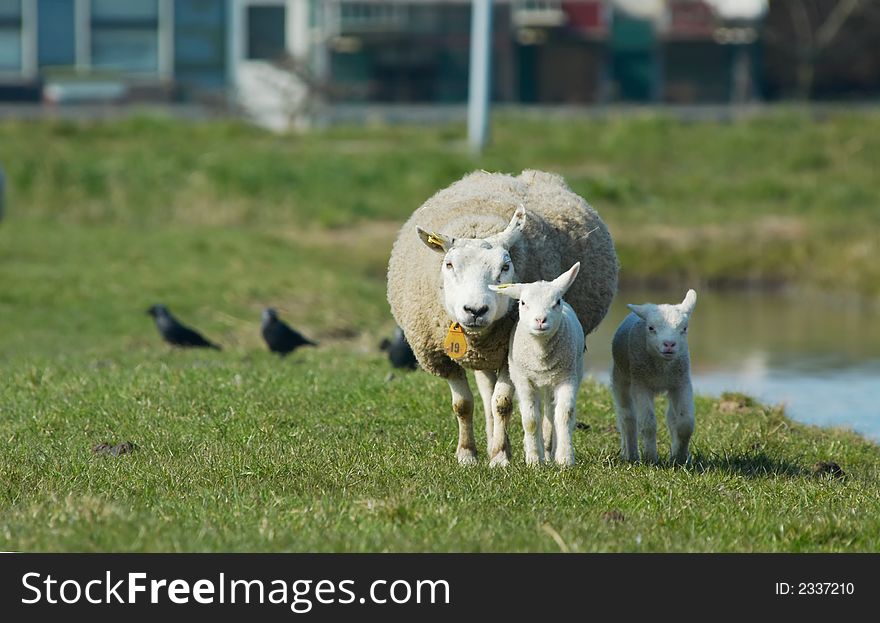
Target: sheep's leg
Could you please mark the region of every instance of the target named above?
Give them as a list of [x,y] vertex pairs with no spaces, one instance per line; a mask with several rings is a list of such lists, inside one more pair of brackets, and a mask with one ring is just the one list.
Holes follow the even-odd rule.
[[621,378],[621,372],[613,370],[611,380],[611,387],[614,405],[617,416],[617,427],[620,433],[621,449],[621,459],[630,462],[638,462],[637,425],[632,402],[630,384]]
[[631,390],[633,408],[636,415],[638,435],[641,443],[641,460],[646,463],[658,463],[656,436],[657,428],[654,407],[654,395],[648,388],[633,384]]
[[542,439],[541,420],[541,405],[540,394],[529,382],[519,382],[517,386],[517,394],[520,406],[524,435],[524,444],[525,461],[527,465],[537,465],[544,462],[544,445]]
[[561,466],[574,466],[575,460],[572,437],[576,419],[575,412],[578,384],[576,381],[560,384],[553,393],[554,399],[554,455],[555,462]]
[[485,413],[487,453],[491,456],[492,445],[493,441],[493,419],[492,398],[494,389],[497,379],[497,374],[493,371],[475,370],[474,375],[484,409]]
[[689,460],[689,442],[694,430],[695,424],[693,393],[691,384],[689,380],[683,387],[670,391],[668,396],[669,404],[666,414],[666,419],[671,439],[671,459],[673,463],[684,464]]
[[552,394],[545,392],[543,404],[542,435],[543,437],[543,444],[544,450],[547,455],[552,457],[555,450],[556,435],[554,431],[553,414],[554,411]]
[[460,464],[467,465],[477,464],[473,424],[473,395],[469,386],[464,370],[461,370],[447,379],[452,395],[452,406],[458,421],[459,435],[456,456]]
[[513,408],[514,387],[506,365],[499,373],[492,398],[493,412],[494,417],[492,446],[489,454],[491,467],[508,466],[511,455],[510,444],[507,429]]

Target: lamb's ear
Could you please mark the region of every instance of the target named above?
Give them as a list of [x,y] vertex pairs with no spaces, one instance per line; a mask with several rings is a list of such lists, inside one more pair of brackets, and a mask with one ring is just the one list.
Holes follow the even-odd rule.
[[558,291],[560,296],[562,296],[566,293],[573,283],[579,272],[580,262],[577,262],[567,271],[555,279],[553,281],[553,285]]
[[520,299],[522,287],[523,284],[517,283],[510,283],[512,284],[488,285],[489,289],[504,296],[515,299]]
[[526,211],[524,206],[520,205],[516,210],[506,228],[501,232],[486,239],[494,244],[498,244],[508,249],[517,242],[522,233],[526,220]]
[[653,306],[649,304],[637,305],[632,304],[628,304],[627,307],[634,313],[643,319],[647,321],[651,310]]
[[427,247],[436,252],[444,254],[451,248],[454,243],[454,238],[435,232],[428,232],[417,226],[417,232],[420,238]]
[[684,314],[689,315],[691,314],[695,306],[696,302],[696,293],[693,289],[689,289],[683,301],[679,306],[680,309]]

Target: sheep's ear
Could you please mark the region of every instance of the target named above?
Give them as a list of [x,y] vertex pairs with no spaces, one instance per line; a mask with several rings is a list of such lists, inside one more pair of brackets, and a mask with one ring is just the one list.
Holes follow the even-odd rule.
[[428,232],[420,227],[416,226],[417,232],[420,238],[427,247],[436,252],[445,254],[450,249],[454,243],[454,238],[435,232]]
[[523,284],[517,283],[510,283],[512,284],[488,285],[489,289],[504,296],[515,299],[520,299],[522,287]]
[[693,289],[689,289],[683,301],[679,306],[679,307],[684,314],[690,315],[695,307],[696,301],[696,293]]
[[494,244],[499,244],[505,248],[509,248],[519,240],[526,222],[526,211],[524,206],[520,205],[514,213],[506,228],[501,232],[492,236],[487,239]]
[[627,306],[630,310],[641,318],[647,321],[652,306],[647,304],[641,305],[628,304]]
[[553,285],[558,291],[560,296],[562,296],[566,293],[573,283],[579,272],[580,262],[577,262],[567,271],[558,277],[553,281]]

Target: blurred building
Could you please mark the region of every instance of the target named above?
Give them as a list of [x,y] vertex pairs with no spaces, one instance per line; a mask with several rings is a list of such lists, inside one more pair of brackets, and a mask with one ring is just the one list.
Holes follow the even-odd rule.
[[226,0],[0,0],[0,99],[78,101],[130,99],[169,99],[179,87],[224,89],[228,82],[226,40],[228,13]]
[[[194,100],[232,95],[245,108],[273,118],[277,126],[312,104],[312,99],[371,102],[450,103],[467,99],[470,1],[461,0],[0,0],[0,100],[56,101]],[[492,97],[497,102],[576,104],[619,102],[713,103],[750,100],[765,93],[780,92],[766,83],[763,34],[768,0],[494,0],[493,18]],[[772,76],[784,74],[771,58]]]

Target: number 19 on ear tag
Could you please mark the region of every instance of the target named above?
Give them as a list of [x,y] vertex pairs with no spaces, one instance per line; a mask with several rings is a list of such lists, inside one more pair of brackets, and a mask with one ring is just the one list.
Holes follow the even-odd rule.
[[444,343],[444,349],[447,355],[453,359],[460,359],[465,355],[468,349],[467,345],[467,341],[460,323],[454,322],[450,324]]

